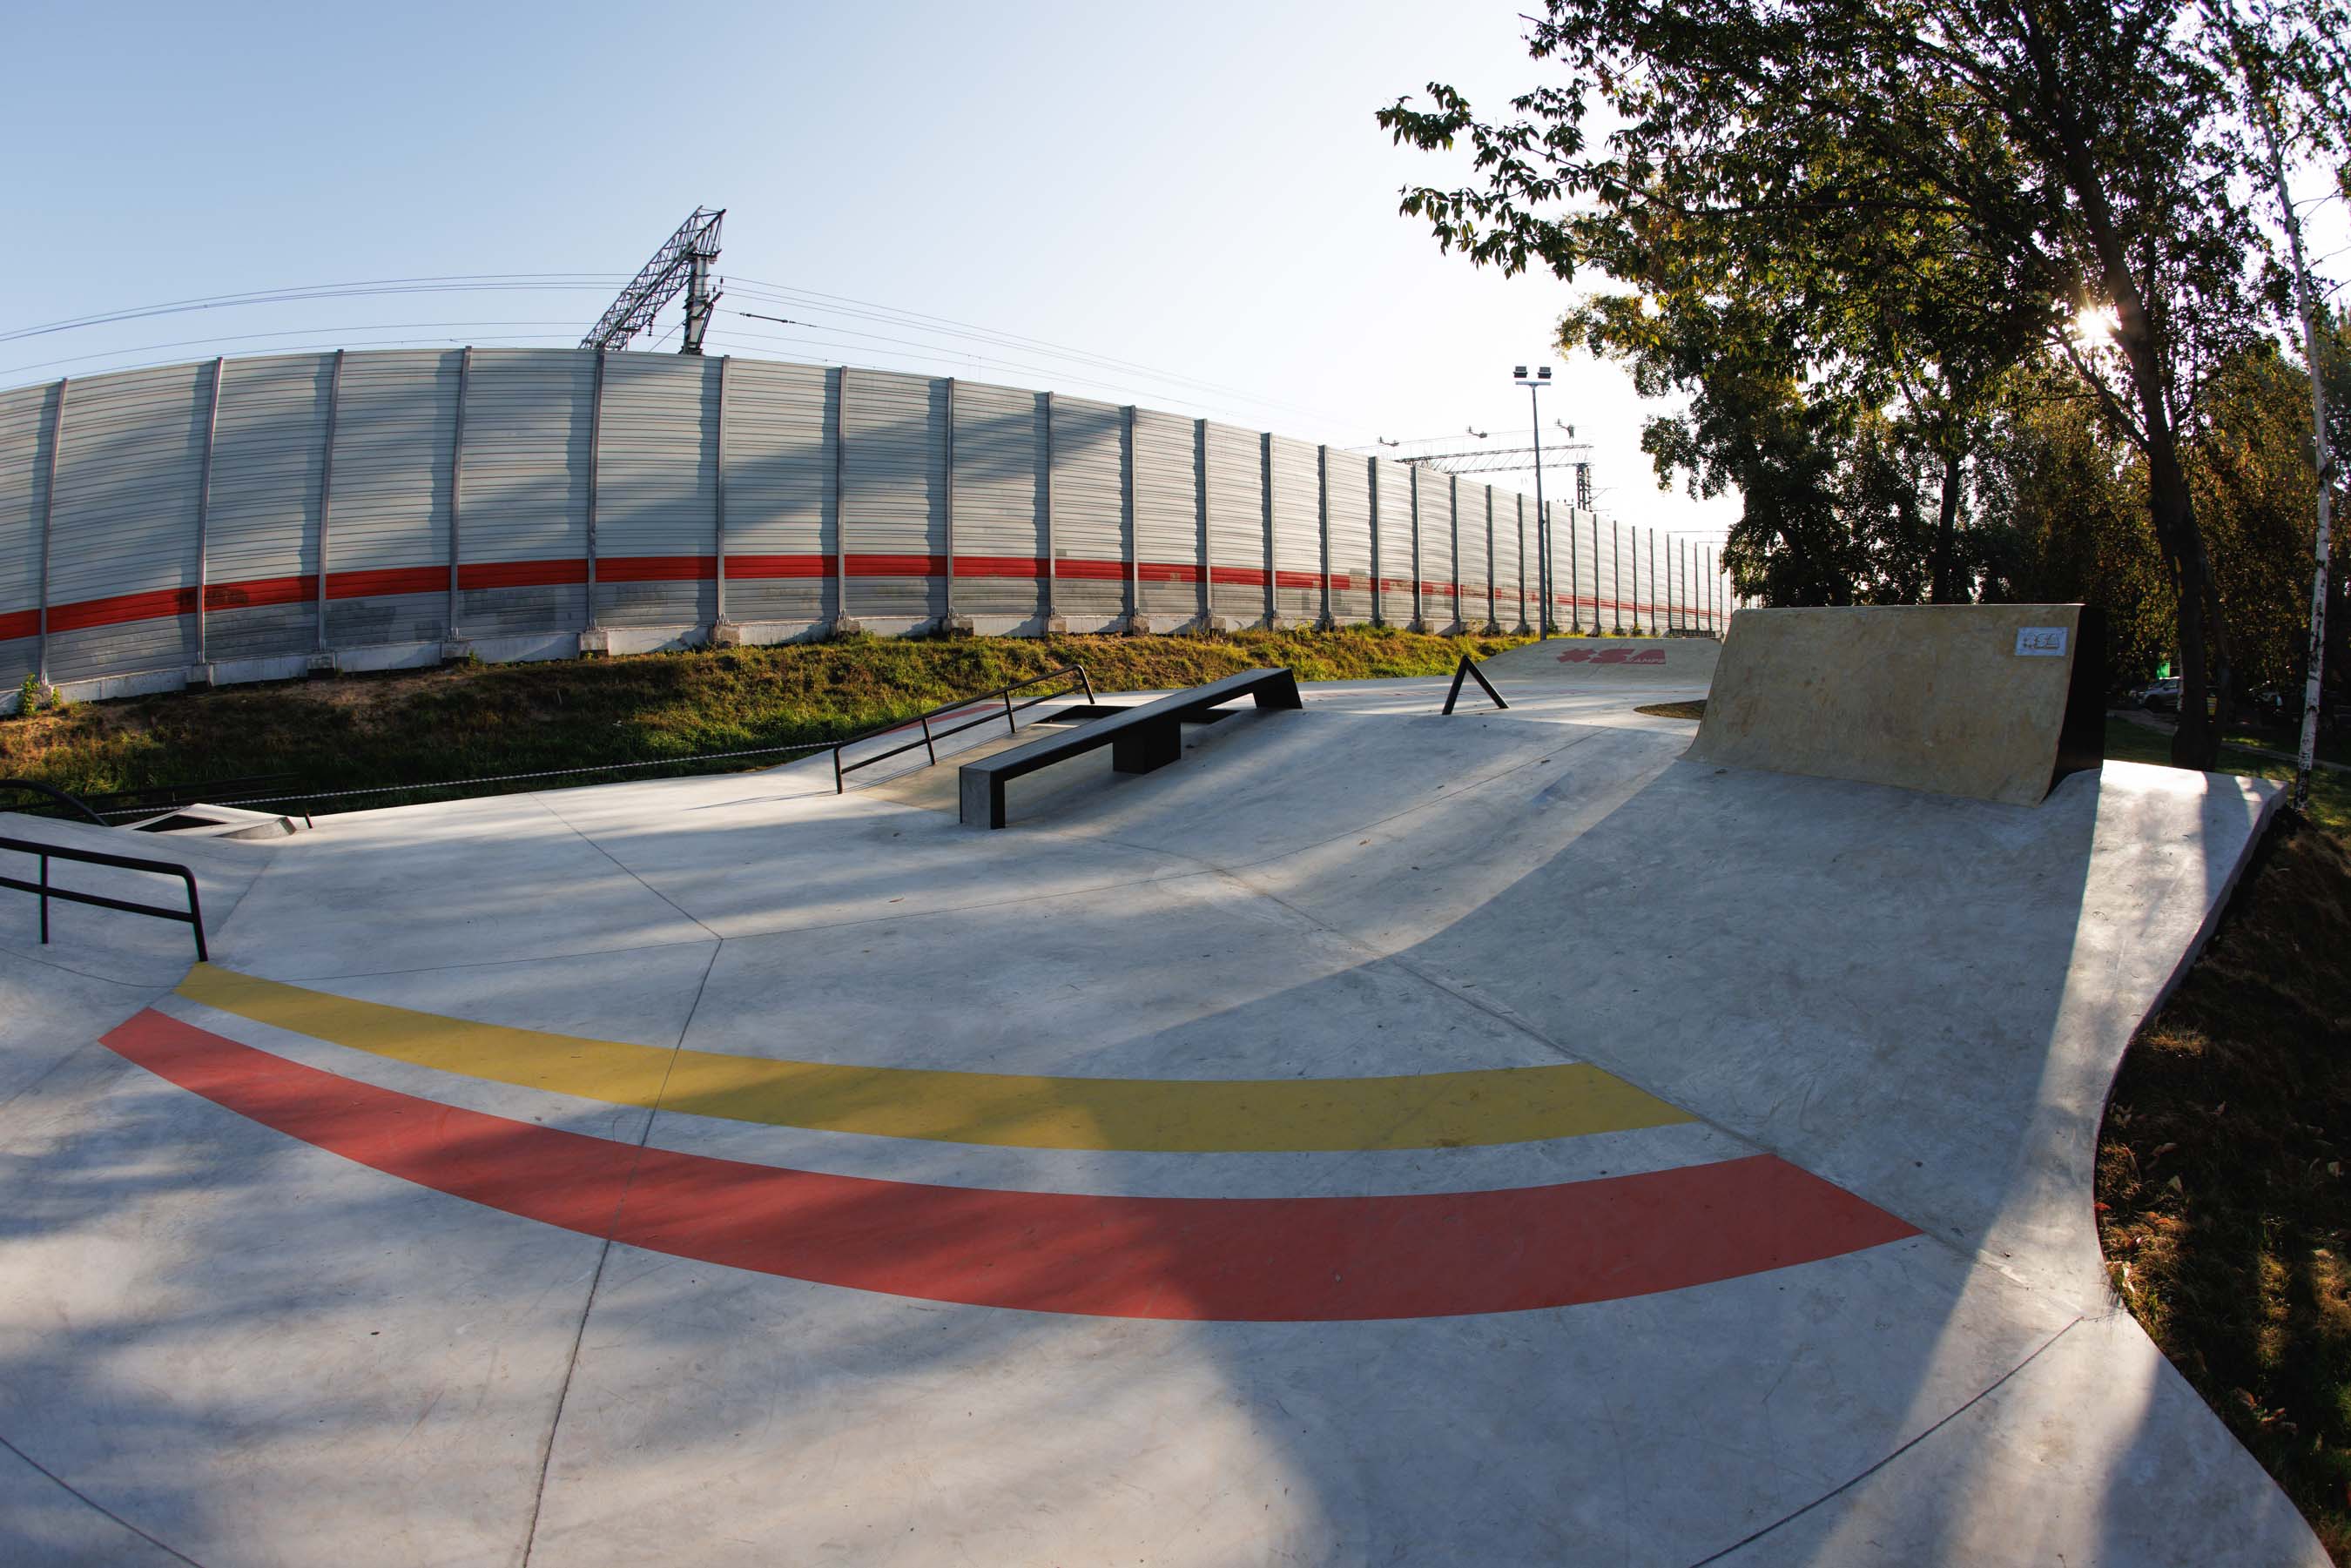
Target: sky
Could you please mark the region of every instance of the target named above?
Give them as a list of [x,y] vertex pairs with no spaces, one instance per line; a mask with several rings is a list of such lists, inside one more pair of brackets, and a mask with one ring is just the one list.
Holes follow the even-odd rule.
[[[16,0],[0,127],[21,150],[0,190],[0,332],[187,298],[371,280],[511,274],[502,287],[221,307],[0,340],[0,387],[140,364],[368,343],[576,344],[625,280],[697,204],[726,208],[714,351],[927,371],[1168,409],[1347,446],[1458,435],[1461,446],[1527,446],[1533,415],[1512,367],[1552,362],[1558,383],[1541,396],[1547,443],[1588,439],[1602,507],[1630,523],[1719,535],[1737,500],[1661,493],[1637,441],[1644,411],[1623,371],[1551,347],[1576,289],[1547,275],[1508,278],[1439,251],[1421,223],[1397,214],[1400,186],[1452,180],[1460,164],[1391,145],[1374,111],[1437,78],[1493,107],[1541,78],[1509,0],[1434,4],[948,5],[53,5]],[[674,350],[675,306],[656,323]]]
[[[1474,268],[1396,210],[1402,185],[1455,183],[1467,162],[1395,147],[1373,120],[1376,108],[1443,79],[1490,113],[1558,68],[1526,57],[1519,0],[1204,1],[1170,5],[703,4],[670,11],[622,4],[329,5],[12,3],[0,131],[20,152],[0,186],[0,387],[148,363],[332,346],[448,343],[575,345],[627,278],[697,204],[726,208],[714,350],[924,371],[1144,404],[1357,448],[1383,439],[1525,447],[1533,418],[1512,366],[1554,363],[1541,415],[1547,441],[1588,440],[1601,507],[1627,523],[1719,536],[1740,502],[1660,490],[1638,440],[1646,406],[1618,368],[1554,350],[1555,322],[1588,286]],[[501,285],[208,308],[9,339],[12,330],[166,301],[358,281],[489,276]],[[2322,213],[2315,250],[2343,252],[2340,203]],[[656,324],[674,348],[677,308]]]

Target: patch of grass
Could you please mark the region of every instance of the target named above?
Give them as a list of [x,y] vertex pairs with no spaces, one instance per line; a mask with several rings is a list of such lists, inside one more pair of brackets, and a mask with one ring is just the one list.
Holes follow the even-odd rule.
[[2351,1562],[2351,847],[2312,823],[2282,826],[2237,895],[2220,931],[2175,998],[2136,1040],[2123,1063],[2101,1136],[2096,1186],[2101,1237],[2115,1288],[2158,1345],[2302,1509],[2337,1563]]
[[1704,700],[1698,700],[1639,706],[1633,711],[1647,716],[1695,721],[1702,718],[1706,705]]
[[[937,639],[872,638],[532,664],[481,664],[230,687],[73,706],[0,725],[0,775],[28,778],[78,794],[101,794],[165,784],[285,773],[320,791],[684,758],[700,753],[831,741],[1065,664],[1081,662],[1099,693],[1186,686],[1259,665],[1290,665],[1306,681],[1450,674],[1464,652],[1482,659],[1528,640],[1517,637],[1440,637],[1385,629],[1348,628],[1332,632],[1254,632],[1218,635]],[[655,766],[618,775],[468,787],[463,793],[484,794],[664,775]],[[318,803],[320,810],[374,807],[451,795],[447,789]],[[730,764],[680,764],[677,772],[709,771]],[[768,757],[730,765],[752,768],[785,759]]]

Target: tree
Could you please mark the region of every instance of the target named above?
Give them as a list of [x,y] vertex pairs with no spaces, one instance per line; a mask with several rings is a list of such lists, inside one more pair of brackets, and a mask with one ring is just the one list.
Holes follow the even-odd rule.
[[[2252,157],[2210,20],[2177,0],[2127,0],[2107,6],[2032,0],[1739,0],[1694,11],[1666,0],[1551,0],[1529,39],[1531,55],[1562,64],[1567,78],[1512,99],[1513,120],[1482,121],[1455,89],[1433,83],[1427,110],[1401,99],[1378,114],[1396,141],[1435,151],[1467,137],[1474,150],[1473,184],[1407,189],[1403,210],[1426,219],[1441,245],[1512,271],[1539,263],[1566,279],[1587,267],[1635,285],[1685,272],[1703,292],[1728,279],[1757,279],[1800,308],[1794,324],[1813,361],[1880,377],[1900,374],[1906,354],[1944,373],[1953,422],[1979,413],[2019,332],[2062,354],[2143,462],[2149,526],[2173,584],[2184,695],[2174,760],[2203,768],[2217,750],[2205,706],[2210,569],[2183,461],[2183,428],[2210,370],[2261,333],[2252,272],[2267,247],[2243,196]],[[2095,306],[2112,310],[2111,337],[2085,345],[2070,330]],[[1596,145],[1586,131],[1595,107],[1615,122]]]

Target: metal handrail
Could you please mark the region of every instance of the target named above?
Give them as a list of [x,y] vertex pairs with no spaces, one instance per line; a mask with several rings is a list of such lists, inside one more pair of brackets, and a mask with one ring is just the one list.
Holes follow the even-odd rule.
[[1498,709],[1507,710],[1509,706],[1473,659],[1466,653],[1462,655],[1454,675],[1450,688],[1440,716],[1451,716],[1462,689],[1465,675],[1474,678]]
[[[1051,693],[1014,705],[1010,694],[1072,674],[1079,678],[1090,706],[1096,700],[1083,664],[1073,664],[987,692],[935,707],[914,717],[870,730],[831,744],[837,795],[845,791],[845,774],[921,747],[926,750],[931,764],[936,764],[935,741],[995,720],[993,713],[951,728],[933,731],[930,721],[1000,699],[1008,732],[1018,735],[1014,714],[1067,693]],[[841,754],[845,747],[916,726],[922,729],[921,738],[843,766]]]
[[[186,923],[193,927],[199,963],[209,961],[196,882],[187,867],[175,863],[0,836],[0,849],[38,856],[40,868],[38,883],[0,874],[0,887],[35,894],[39,897],[40,941],[45,946],[49,942],[48,901],[52,898]],[[180,877],[185,886],[189,906],[185,912],[97,894],[53,887],[48,881],[51,858]]]
[[67,792],[34,780],[12,779],[0,779],[0,790],[16,790],[42,795],[61,805],[78,811],[90,822],[102,827],[109,825],[104,819],[83,800]]

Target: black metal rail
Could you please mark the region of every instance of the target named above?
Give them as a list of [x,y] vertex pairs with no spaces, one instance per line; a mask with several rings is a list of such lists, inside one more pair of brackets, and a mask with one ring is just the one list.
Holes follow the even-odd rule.
[[[39,858],[38,883],[0,874],[0,886],[33,894],[39,897],[40,940],[44,946],[49,942],[49,900],[56,899],[185,923],[193,927],[199,962],[209,961],[196,882],[187,867],[175,863],[0,836],[0,851],[13,851]],[[185,886],[188,907],[183,911],[50,885],[48,862],[54,859],[179,877]]]
[[[845,791],[845,774],[922,747],[936,764],[935,741],[995,720],[998,716],[995,711],[946,729],[933,730],[932,721],[1001,700],[1008,732],[1018,735],[1014,714],[1067,693],[1050,693],[1016,704],[1010,699],[1013,693],[1074,674],[1082,687],[1089,706],[1096,699],[1082,664],[1071,664],[971,697],[937,706],[910,719],[872,729],[834,743],[831,747],[836,780],[836,794]],[[845,765],[841,759],[842,748],[914,727],[922,729],[920,738]]]
[[0,779],[0,791],[16,791],[41,795],[59,806],[78,813],[86,820],[99,826],[108,826],[105,819],[82,799],[37,781],[12,779]]
[[1470,656],[1465,653],[1461,658],[1453,677],[1450,689],[1441,712],[1443,716],[1451,716],[1461,693],[1465,675],[1474,678],[1497,708],[1506,710],[1509,706]]

